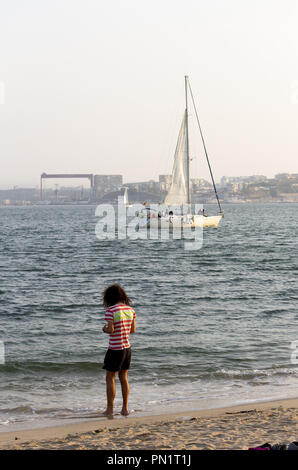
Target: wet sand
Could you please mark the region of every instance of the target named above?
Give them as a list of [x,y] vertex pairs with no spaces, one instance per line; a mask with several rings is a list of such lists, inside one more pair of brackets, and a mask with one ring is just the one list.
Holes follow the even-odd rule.
[[88,449],[96,450],[153,449],[194,449],[246,449],[269,442],[270,444],[283,443],[289,444],[298,440],[298,399],[290,399],[236,406],[217,409],[140,417],[131,416],[113,419],[98,420],[94,419],[82,422],[29,430],[4,432],[0,432],[0,449]]

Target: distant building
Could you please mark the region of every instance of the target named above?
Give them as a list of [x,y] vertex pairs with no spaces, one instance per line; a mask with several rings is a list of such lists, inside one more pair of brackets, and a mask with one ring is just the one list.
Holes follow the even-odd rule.
[[243,183],[257,183],[262,182],[267,180],[267,177],[262,175],[253,175],[251,176],[243,176],[235,177],[223,176],[221,179],[221,186],[228,186],[229,184],[233,184],[238,183],[236,184]]
[[95,197],[101,197],[106,194],[110,192],[118,191],[123,185],[123,176],[121,175],[94,175],[94,187]]
[[171,185],[172,179],[172,175],[159,175],[159,187],[161,191],[168,191]]
[[254,175],[250,177],[249,176],[248,182],[255,182],[259,183],[265,181],[267,181],[267,177],[263,175]]
[[0,203],[5,205],[19,203],[19,204],[31,201],[32,202],[39,201],[39,192],[37,188],[20,188],[16,186],[12,189],[0,190]]
[[227,176],[223,176],[220,182],[221,186],[228,186],[230,184],[238,182],[240,178],[242,179],[242,177],[231,177]]
[[156,193],[154,192],[159,192],[159,183],[153,180],[148,180],[150,181],[131,183],[126,183],[126,185],[129,189],[140,192],[151,192]]
[[193,178],[189,181],[191,182],[191,187],[192,191],[196,191],[204,189],[208,189],[213,186],[206,180],[202,178]]
[[295,179],[297,178],[297,174],[281,173],[280,174],[276,174],[275,177],[276,180],[286,180]]
[[243,183],[230,183],[228,186],[230,191],[233,193],[237,193],[243,189],[245,184]]

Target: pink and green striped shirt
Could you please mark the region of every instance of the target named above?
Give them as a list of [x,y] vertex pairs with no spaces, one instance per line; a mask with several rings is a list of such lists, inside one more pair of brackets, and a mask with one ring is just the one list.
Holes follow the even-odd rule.
[[135,311],[129,306],[124,304],[116,304],[107,308],[104,320],[108,322],[113,322],[114,329],[113,333],[109,335],[109,349],[118,350],[126,349],[130,347],[129,336],[131,328],[133,321],[136,317]]

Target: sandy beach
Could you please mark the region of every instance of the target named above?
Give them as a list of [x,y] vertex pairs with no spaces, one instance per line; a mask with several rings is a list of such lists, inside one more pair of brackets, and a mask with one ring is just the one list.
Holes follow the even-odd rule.
[[282,443],[288,444],[293,441],[297,441],[298,433],[297,423],[298,413],[298,399],[291,399],[245,405],[241,405],[225,408],[153,416],[137,417],[131,416],[118,419],[92,420],[71,424],[31,430],[4,432],[0,433],[0,449],[74,449],[87,450],[162,449],[166,450],[177,449],[231,449],[247,449],[267,442],[271,444]]

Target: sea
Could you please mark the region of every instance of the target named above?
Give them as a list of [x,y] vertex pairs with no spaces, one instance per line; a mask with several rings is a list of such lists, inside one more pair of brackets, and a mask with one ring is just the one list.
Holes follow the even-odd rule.
[[[185,239],[98,239],[95,230],[99,219],[94,206],[1,206],[0,214],[0,431],[30,428],[90,419],[100,419],[106,404],[103,361],[109,337],[102,332],[105,311],[102,305],[101,292],[112,283],[120,283],[128,293],[136,313],[136,333],[131,335],[132,361],[130,373],[130,409],[133,416],[187,411],[258,402],[298,396],[297,247],[298,204],[224,204],[225,215],[217,229],[203,229],[203,243],[196,249],[185,249]],[[121,388],[117,378],[115,406],[115,419],[121,419]],[[216,206],[206,205],[207,213],[216,213]]]

